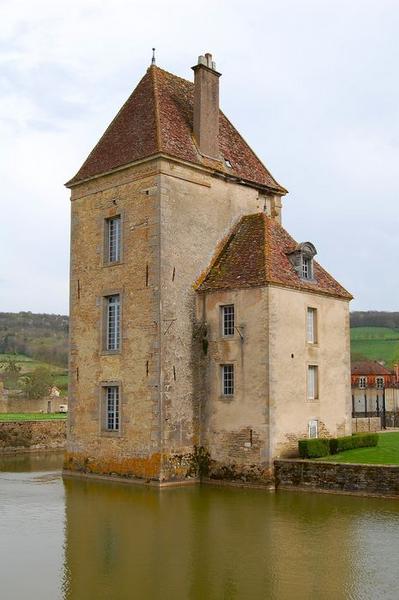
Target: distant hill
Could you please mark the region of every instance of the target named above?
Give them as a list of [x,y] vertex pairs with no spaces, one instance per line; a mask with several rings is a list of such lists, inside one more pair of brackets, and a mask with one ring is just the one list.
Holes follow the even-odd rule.
[[350,313],[350,324],[352,328],[363,327],[381,327],[393,329],[399,329],[399,312],[373,311],[355,311]]
[[68,333],[69,317],[64,315],[44,314],[35,314],[30,312],[8,313],[2,312],[0,316],[0,354],[8,354],[13,353],[22,354],[38,361],[42,361],[61,366],[66,367],[68,362]]

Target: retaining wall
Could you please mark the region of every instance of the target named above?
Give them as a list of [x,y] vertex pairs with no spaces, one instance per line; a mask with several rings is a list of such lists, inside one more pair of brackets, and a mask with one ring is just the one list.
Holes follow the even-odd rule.
[[350,464],[293,459],[281,459],[275,461],[275,488],[290,488],[371,494],[399,496],[399,466],[393,465],[380,465]]
[[66,438],[66,419],[55,419],[57,420],[41,421],[5,422],[0,422],[0,453],[33,450],[52,450],[65,448]]

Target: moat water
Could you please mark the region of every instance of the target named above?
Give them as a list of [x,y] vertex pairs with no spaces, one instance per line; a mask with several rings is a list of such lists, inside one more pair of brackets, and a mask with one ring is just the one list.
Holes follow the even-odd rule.
[[346,496],[209,487],[190,487],[159,490],[121,484],[77,480],[62,480],[60,454],[0,457],[0,600],[153,600],[185,600],[274,599],[283,600],[398,599],[399,501]]

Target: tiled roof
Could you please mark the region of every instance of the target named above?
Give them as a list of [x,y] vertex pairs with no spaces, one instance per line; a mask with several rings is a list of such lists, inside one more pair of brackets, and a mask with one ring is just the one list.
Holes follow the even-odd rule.
[[392,371],[382,365],[376,361],[368,360],[361,360],[352,363],[351,367],[351,371],[352,375],[392,375]]
[[279,185],[223,113],[220,110],[219,135],[219,146],[221,158],[230,161],[231,168],[227,167],[224,160],[214,160],[201,156],[193,139],[193,100],[194,84],[186,80],[169,73],[155,66],[151,66],[111,123],[78,172],[66,185],[72,185],[78,182],[159,153],[208,167],[218,172],[232,175],[244,180],[270,188],[282,194],[286,193],[285,189]]
[[351,300],[351,295],[330,275],[314,260],[314,280],[307,281],[300,278],[287,255],[291,251],[297,247],[297,243],[276,220],[267,217],[265,213],[257,213],[242,217],[228,237],[206,273],[197,283],[198,291],[245,288],[270,284],[275,284],[295,289],[320,293]]

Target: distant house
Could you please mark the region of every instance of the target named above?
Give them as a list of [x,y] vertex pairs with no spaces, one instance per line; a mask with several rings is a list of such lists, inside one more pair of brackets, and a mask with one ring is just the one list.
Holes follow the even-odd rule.
[[354,417],[363,416],[379,416],[383,413],[387,412],[392,413],[397,413],[399,409],[399,386],[398,369],[393,370],[389,369],[377,361],[367,360],[352,362],[351,371],[352,401],[352,411]]

